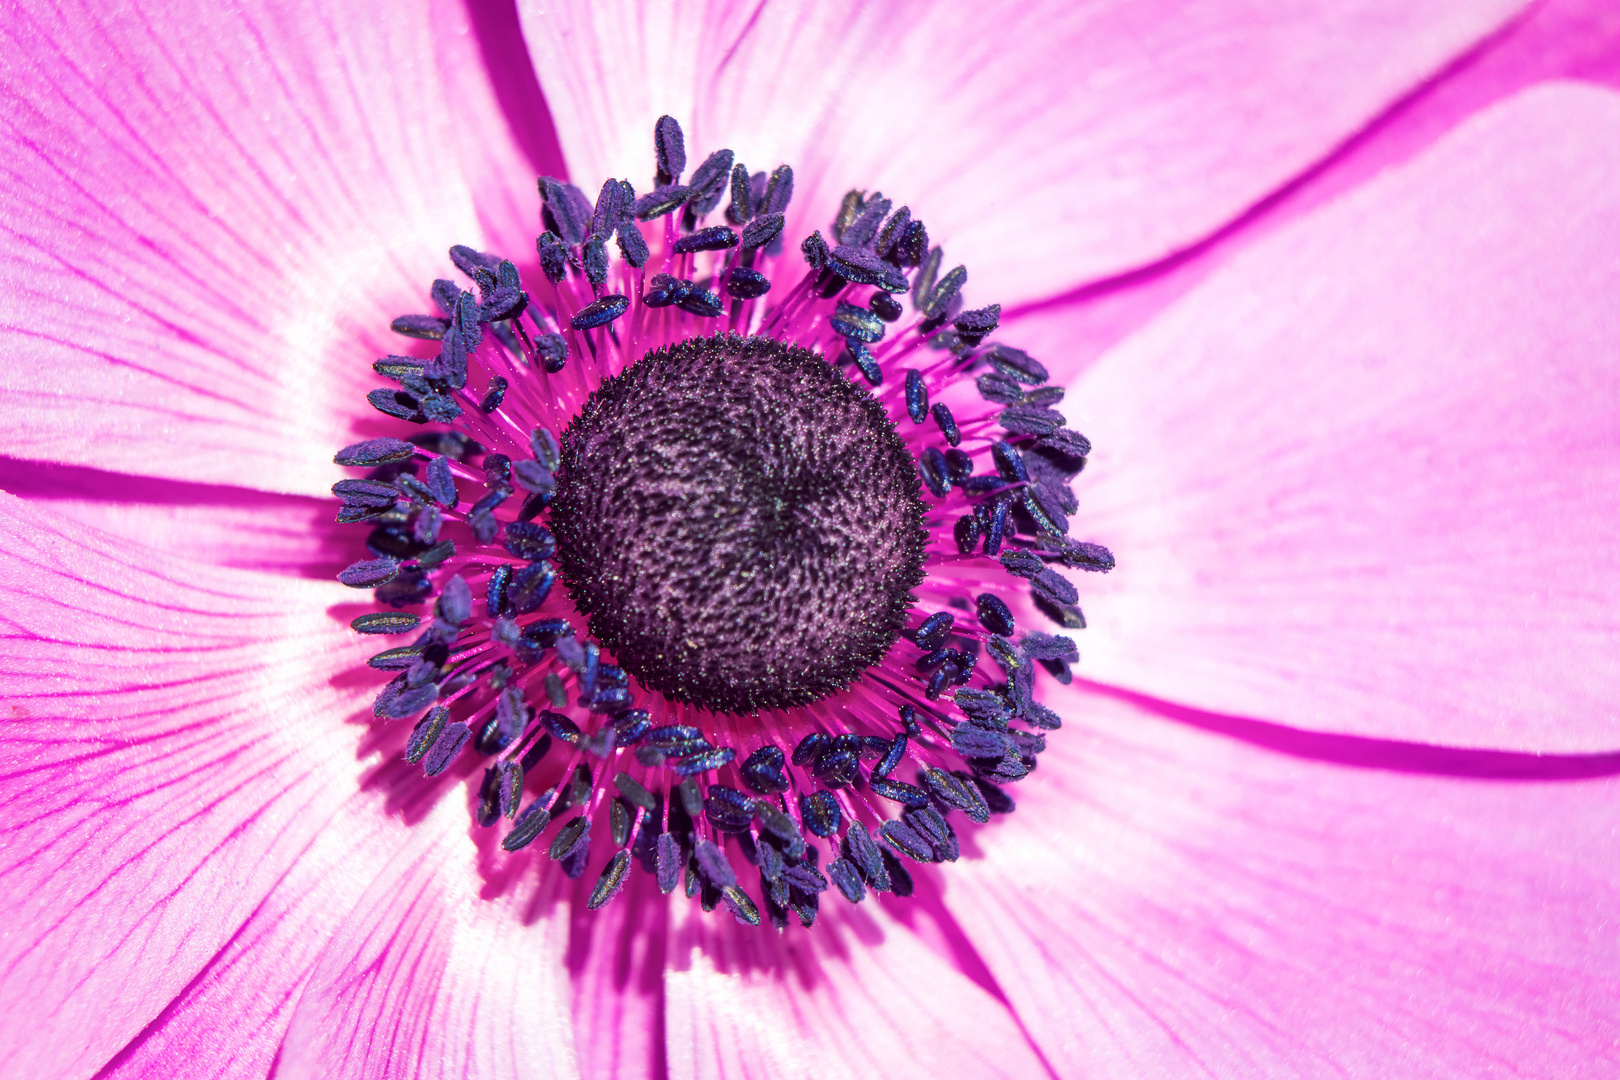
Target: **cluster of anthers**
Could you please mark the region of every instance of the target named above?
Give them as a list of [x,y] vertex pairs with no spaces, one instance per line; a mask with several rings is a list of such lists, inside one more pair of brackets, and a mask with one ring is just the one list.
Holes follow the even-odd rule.
[[[368,662],[395,675],[374,702],[379,721],[415,721],[403,755],[431,776],[484,763],[474,811],[480,827],[509,821],[500,847],[577,878],[594,868],[591,909],[612,900],[637,861],[666,894],[677,888],[748,923],[812,924],[829,883],[854,903],[870,890],[910,895],[908,864],[957,860],[959,817],[981,824],[1015,806],[1003,787],[1030,774],[1060,718],[1036,701],[1036,668],[1065,683],[1078,653],[1070,637],[1014,629],[1040,612],[1063,628],[1083,628],[1076,587],[1055,566],[1106,572],[1114,563],[1106,548],[1066,537],[1089,444],[1054,408],[1064,395],[1030,355],[984,340],[998,328],[999,305],[963,310],[964,267],[945,271],[921,221],[879,194],[848,193],[825,240],[818,230],[799,245],[806,270],[785,290],[774,283],[796,260],[781,251],[793,170],[753,173],[721,149],[687,175],[682,130],[669,116],[655,124],[656,187],[638,198],[627,180],[607,180],[593,206],[575,185],[541,179],[544,226],[531,267],[458,245],[449,257],[475,288],[437,279],[430,290],[440,314],[401,316],[393,330],[438,345],[437,356],[386,356],[372,366],[393,385],[369,393],[374,408],[423,430],[349,445],[334,460],[366,474],[334,484],[341,522],[366,522],[370,555],[339,575],[387,608],[353,619],[360,634],[416,635]],[[758,868],[758,903],[736,868]]]

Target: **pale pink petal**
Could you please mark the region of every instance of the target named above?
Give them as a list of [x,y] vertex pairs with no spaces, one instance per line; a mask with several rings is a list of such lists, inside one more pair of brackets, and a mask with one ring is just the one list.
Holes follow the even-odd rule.
[[900,900],[893,910],[870,899],[853,910],[834,889],[821,896],[822,913],[809,933],[793,925],[783,934],[738,925],[721,909],[707,916],[690,903],[677,903],[666,987],[669,1075],[678,1078],[842,1078],[854,1076],[955,1076],[1022,1078],[1048,1075],[1039,1057],[1005,1005],[954,963],[947,949],[914,926],[929,922],[926,913]]
[[[505,891],[480,884],[475,868],[478,857],[463,799],[439,799],[361,898],[349,910],[300,997],[278,1061],[277,1077],[566,1077],[578,1075],[568,1010],[568,976],[562,962],[567,930],[567,902],[555,897],[556,873],[538,893],[520,883]],[[408,778],[420,788],[420,775]]]
[[[347,589],[195,564],[91,531],[0,494],[0,619],[5,645],[0,671],[0,770],[5,774],[0,900],[8,931],[0,939],[0,1042],[9,1069],[40,1076],[83,1075],[99,1067],[162,1018],[165,1008],[201,991],[197,980],[230,956],[245,927],[278,903],[265,898],[298,880],[297,864],[322,847],[321,832],[350,814],[380,818],[382,799],[360,794],[359,728],[343,721],[369,715],[370,681],[333,675],[363,662],[365,647],[323,609]],[[290,992],[301,975],[297,949],[259,959],[256,976],[263,995]],[[377,832],[369,820],[352,833],[357,839]]]
[[1013,789],[1018,811],[974,832],[966,847],[983,853],[949,868],[945,900],[1058,1075],[1087,1077],[1202,1076],[1233,1078],[1382,1076],[1406,1078],[1601,1077],[1620,1069],[1620,947],[1612,930],[1620,909],[1620,865],[1611,854],[1620,819],[1620,759],[1613,755],[1559,763],[1529,755],[1463,751],[1443,762],[1426,747],[1369,746],[1367,740],[1238,725],[1217,736],[1121,701],[1075,692],[1051,702],[1066,717],[1034,775]]
[[[275,494],[252,489],[133,476],[70,465],[0,459],[0,489],[44,506],[53,513],[126,540],[200,562],[331,579],[359,556],[361,534],[355,526],[336,525],[334,499]],[[334,478],[343,473],[334,466]]]
[[1462,745],[1553,751],[1608,750],[1620,744],[1620,718],[1612,707],[1620,682],[1620,558],[1611,534],[1620,513],[1620,308],[1620,188],[1620,94],[1569,83],[1534,88],[1480,115],[1423,156],[1254,247],[1072,385],[1067,407],[1098,448],[1080,487],[1082,529],[1117,552],[1118,571],[1086,582],[1091,625],[1080,646],[1088,676],[1202,708],[1318,729]]
[[461,172],[454,109],[437,74],[435,29],[425,3],[225,8],[214,5],[93,5],[16,9],[0,28],[7,116],[0,134],[0,215],[7,239],[0,257],[0,331],[10,360],[0,372],[0,407],[8,418],[7,454],[180,479],[314,493],[331,484],[330,454],[367,423],[371,359],[414,344],[387,330],[393,316],[430,309],[431,279],[453,272],[445,252],[452,243],[483,244],[471,192]]
[[701,10],[659,4],[520,3],[527,38],[574,178],[589,187],[610,174],[649,184],[654,119],[667,112],[686,123],[691,164],[724,145],[754,170],[787,161],[796,167],[794,238],[828,224],[845,189],[880,189],[916,210],[952,260],[969,266],[971,300],[1011,303],[1043,297],[1162,258],[1212,232],[1316,161],[1398,99],[1499,27],[1524,5],[1508,0],[1411,5],[1390,0],[1292,0],[1288,4],[1048,3],[1009,6],[847,2],[778,7],[714,2]]

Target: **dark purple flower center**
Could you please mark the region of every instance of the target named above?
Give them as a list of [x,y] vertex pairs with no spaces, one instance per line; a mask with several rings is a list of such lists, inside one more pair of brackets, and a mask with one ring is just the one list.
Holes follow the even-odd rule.
[[841,689],[884,656],[906,624],[911,588],[920,583],[927,540],[916,463],[881,405],[815,353],[768,338],[718,334],[654,351],[601,385],[564,432],[557,494],[549,514],[565,585],[595,638],[642,684],[674,700],[724,714],[809,704]]

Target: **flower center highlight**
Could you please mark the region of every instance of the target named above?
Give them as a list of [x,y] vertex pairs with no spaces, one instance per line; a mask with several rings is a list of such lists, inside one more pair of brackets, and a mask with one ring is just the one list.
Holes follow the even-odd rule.
[[335,463],[364,473],[334,484],[339,521],[365,524],[369,554],[338,574],[344,585],[371,591],[379,608],[352,619],[362,635],[414,635],[368,661],[393,676],[372,705],[379,725],[410,721],[401,754],[429,776],[463,775],[476,785],[474,818],[481,829],[507,822],[496,859],[590,881],[585,907],[610,903],[638,863],[664,894],[676,889],[745,923],[812,926],[829,889],[857,904],[872,892],[911,895],[911,870],[959,858],[958,832],[1015,809],[1006,787],[1032,774],[1060,717],[1038,701],[1039,679],[1068,683],[1079,652],[1072,638],[1028,629],[1037,617],[1074,631],[1086,625],[1066,569],[1108,571],[1110,552],[1067,536],[1090,445],[1056,409],[1065,395],[1036,358],[994,340],[1000,307],[965,308],[966,268],[947,266],[920,220],[878,193],[851,191],[832,215],[829,242],[818,230],[785,249],[793,171],[752,172],[719,149],[688,173],[681,127],[666,116],[654,126],[655,186],[639,196],[627,180],[607,179],[594,203],[564,180],[540,179],[544,231],[528,264],[456,245],[449,258],[472,287],[440,278],[428,290],[438,313],[399,316],[391,326],[422,353],[378,358],[369,404],[415,434],[370,438],[339,451]]
[[549,515],[564,583],[593,636],[642,685],[672,700],[731,715],[808,704],[844,688],[885,655],[904,626],[913,587],[922,581],[926,539],[916,464],[882,406],[815,353],[768,338],[717,334],[654,351],[599,386],[563,434],[558,487]]

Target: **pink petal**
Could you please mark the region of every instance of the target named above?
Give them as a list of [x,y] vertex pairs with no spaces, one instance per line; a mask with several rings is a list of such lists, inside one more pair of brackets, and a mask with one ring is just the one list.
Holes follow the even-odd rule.
[[1058,1075],[1097,1077],[1598,1077],[1620,1069],[1620,949],[1611,930],[1620,906],[1620,868],[1611,853],[1620,820],[1620,762],[1612,755],[1589,761],[1588,780],[1558,782],[1465,779],[1323,763],[1356,739],[1316,735],[1290,755],[1194,730],[1121,702],[1073,693],[1055,705],[1067,717],[1034,775],[1015,788],[1018,811],[971,836],[984,855],[951,867],[946,901]]
[[444,253],[452,243],[482,244],[470,190],[457,164],[455,117],[436,72],[435,33],[424,5],[346,5],[318,10],[236,11],[209,5],[123,7],[71,4],[66,11],[32,7],[5,21],[0,44],[11,59],[4,76],[9,109],[0,210],[11,236],[0,256],[0,320],[15,360],[0,371],[0,407],[9,419],[7,454],[196,481],[315,493],[331,483],[330,455],[365,419],[370,360],[412,344],[387,330],[393,316],[430,308],[428,285],[451,269]]
[[567,973],[560,961],[566,944],[566,907],[550,893],[516,887],[509,893],[481,890],[474,869],[477,858],[464,803],[444,798],[421,820],[358,902],[350,908],[300,998],[278,1062],[277,1077],[545,1077],[578,1075],[567,1008]]
[[[363,816],[348,834],[362,840],[381,826],[380,797],[359,793],[358,729],[342,721],[366,710],[371,688],[331,679],[332,671],[361,663],[366,650],[324,610],[342,587],[202,566],[96,533],[0,494],[0,610],[4,611],[6,646],[0,681],[8,721],[0,731],[6,838],[0,857],[0,904],[8,930],[0,939],[0,1038],[9,1068],[40,1076],[87,1075],[163,1020],[165,1010],[207,993],[197,980],[227,964],[284,901],[266,898],[313,886],[300,878],[302,862],[328,850],[321,833],[340,816]],[[255,1002],[242,998],[243,1016],[257,1013],[266,997],[291,992],[300,976],[296,948],[254,959]],[[264,1057],[248,1039],[240,1047],[245,1058]],[[324,894],[327,905],[344,894],[341,883]]]
[[[654,879],[633,862],[623,892],[605,907],[593,913],[585,905],[599,868],[593,864],[574,889],[566,964],[572,980],[573,1026],[580,1075],[595,1080],[639,1080],[643,1077],[665,1075],[665,973],[671,900],[660,894]],[[681,897],[672,903],[688,903]]]
[[629,177],[640,189],[652,172],[652,122],[666,111],[686,123],[692,165],[718,146],[729,146],[753,169],[788,161],[797,169],[795,238],[826,225],[846,188],[878,188],[916,209],[952,260],[969,265],[971,301],[1009,303],[1047,296],[1157,260],[1212,232],[1313,163],[1395,101],[1490,33],[1524,5],[1506,0],[1413,5],[1387,0],[1301,2],[1286,4],[1065,4],[956,6],[947,15],[925,3],[823,3],[810,8],[724,5],[702,20],[668,5],[520,4],[527,37],[574,178],[589,185],[608,175]]
[[722,910],[707,916],[691,904],[678,903],[667,979],[669,1074],[677,1078],[915,1076],[1032,1077],[1047,1072],[1005,1006],[952,963],[947,951],[906,925],[927,917],[899,902],[903,922],[870,898],[853,910],[834,889],[821,896],[822,913],[811,932],[792,927],[784,934],[737,926]]
[[1091,625],[1081,650],[1088,676],[1199,707],[1317,729],[1450,744],[1568,752],[1620,745],[1615,709],[1620,565],[1611,533],[1620,515],[1620,324],[1612,298],[1620,291],[1620,95],[1573,84],[1547,84],[1485,112],[1421,157],[1254,247],[1080,379],[1070,392],[1074,418],[1099,448],[1080,488],[1082,527],[1118,554],[1119,570],[1088,585]]

